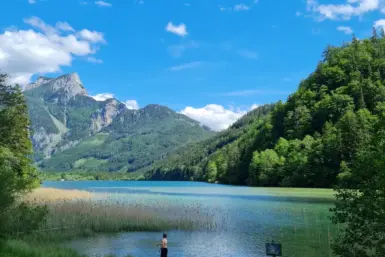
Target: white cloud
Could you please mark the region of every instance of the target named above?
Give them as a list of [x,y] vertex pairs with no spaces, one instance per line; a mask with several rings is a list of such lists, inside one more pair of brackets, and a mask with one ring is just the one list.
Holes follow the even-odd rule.
[[39,18],[35,16],[31,16],[33,17],[25,18],[24,21],[25,23],[39,29],[45,33],[48,34],[54,34],[56,33],[56,29],[55,28],[51,26],[46,24],[44,21]]
[[346,26],[340,26],[336,28],[338,29],[337,30],[345,33],[346,34],[351,35],[349,34],[353,34],[353,31],[350,27]]
[[92,63],[101,64],[103,63],[103,61],[94,57],[90,56],[92,57],[88,57],[87,60],[88,61]]
[[70,31],[74,32],[75,30],[66,22],[57,22],[56,24],[56,28],[63,31]]
[[251,8],[250,7],[242,3],[240,4],[235,5],[233,9],[235,10],[233,11],[247,11]]
[[28,0],[28,3],[31,4],[35,4],[36,2],[36,0]]
[[124,102],[124,103],[128,109],[132,110],[136,110],[139,109],[139,106],[136,100],[128,100]]
[[385,29],[385,19],[380,19],[382,20],[378,20],[374,23],[374,27],[377,28]]
[[307,10],[315,13],[320,16],[317,18],[321,20],[327,19],[334,20],[349,20],[355,16],[361,16],[365,14],[379,9],[380,7],[380,0],[346,0],[342,3],[338,4],[319,4],[317,0],[307,0]]
[[171,56],[178,58],[181,57],[186,50],[195,48],[199,48],[199,43],[195,41],[191,41],[182,44],[172,45],[168,47],[168,52],[169,52]]
[[70,66],[74,56],[87,56],[95,52],[93,48],[95,45],[90,42],[80,39],[74,34],[61,35],[56,28],[45,23],[37,17],[25,18],[25,22],[41,31],[40,32],[33,29],[23,30],[8,29],[2,34],[0,34],[0,69],[10,75],[12,83],[26,84],[34,74],[41,74],[61,71],[61,66]]
[[95,99],[97,101],[105,101],[109,99],[114,98],[114,94],[110,93],[100,93],[102,94],[97,94],[93,96],[89,96]]
[[257,107],[257,105],[253,105],[247,110],[242,110],[239,108],[235,108],[227,109],[220,105],[214,104],[209,104],[204,107],[200,108],[194,108],[189,106],[179,112],[193,119],[198,121],[202,124],[207,126],[216,131],[220,131],[226,129],[244,115],[249,111]]
[[87,29],[84,29],[78,32],[78,36],[88,41],[96,43],[97,42],[105,42],[103,33],[95,31],[91,31]]
[[243,57],[249,59],[258,60],[258,54],[257,52],[245,49],[241,49],[237,51],[238,54]]
[[166,31],[182,37],[186,36],[188,34],[186,26],[184,23],[178,24],[180,25],[175,25],[170,21],[165,28]]
[[112,7],[112,4],[104,1],[95,1],[94,3],[99,6],[102,7]]
[[179,71],[187,69],[195,68],[201,65],[201,62],[199,61],[193,61],[195,62],[191,62],[183,64],[176,66],[171,67],[170,70],[173,71]]
[[255,104],[254,104],[250,107],[250,111],[251,111],[259,107],[259,105]]
[[[93,96],[89,96],[91,97],[97,101],[105,101],[109,99],[115,98],[115,95],[111,93],[100,93],[102,94],[97,94]],[[139,109],[139,106],[136,100],[127,100],[123,102],[122,103],[130,110],[135,110]]]
[[224,12],[225,11],[233,11],[237,12],[244,11],[249,11],[254,5],[258,3],[259,0],[254,0],[251,2],[252,3],[248,5],[244,3],[240,3],[235,5],[231,7],[224,7],[219,5],[218,7],[220,11]]

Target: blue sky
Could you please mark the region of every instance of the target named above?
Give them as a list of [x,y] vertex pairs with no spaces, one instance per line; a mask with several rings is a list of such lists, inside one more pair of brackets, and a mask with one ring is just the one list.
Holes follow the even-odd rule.
[[111,0],[105,1],[73,0],[3,0],[2,5],[2,17],[0,21],[0,69],[11,74],[16,82],[25,83],[41,75],[54,76],[71,72],[77,72],[90,95],[110,93],[123,102],[127,100],[136,101],[140,107],[153,103],[162,104],[219,129],[224,128],[254,106],[286,99],[289,94],[295,91],[300,81],[313,71],[327,44],[337,45],[350,40],[353,31],[359,39],[371,36],[372,26],[385,26],[383,0],[377,0],[200,0]]

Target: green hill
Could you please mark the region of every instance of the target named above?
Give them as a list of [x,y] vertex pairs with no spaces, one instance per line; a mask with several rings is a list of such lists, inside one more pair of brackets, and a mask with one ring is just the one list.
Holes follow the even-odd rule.
[[156,163],[151,167],[145,170],[146,172],[147,179],[160,180],[200,180],[213,182],[215,181],[208,178],[206,172],[206,166],[208,161],[216,154],[219,149],[224,149],[241,138],[246,137],[249,132],[254,130],[254,128],[260,126],[272,110],[275,105],[265,105],[255,109],[244,116],[232,125],[231,127],[224,131],[219,133],[215,136],[203,141],[191,144],[181,148],[171,154],[165,159]]
[[223,135],[232,134],[235,125],[227,131],[189,149],[181,150],[181,154],[175,154],[167,160],[156,164],[147,174],[147,179],[191,179],[232,184],[262,186],[317,187],[329,187],[335,184],[338,178],[350,178],[350,169],[354,164],[357,155],[364,151],[374,133],[381,113],[385,111],[385,38],[374,34],[372,38],[364,40],[358,40],[354,38],[352,42],[339,47],[328,46],[323,53],[323,58],[318,64],[314,72],[301,82],[297,91],[288,98],[286,103],[278,102],[268,116],[258,116],[252,119],[251,124],[243,129],[240,133],[221,144],[211,143]]
[[31,136],[34,148],[34,157],[41,169],[48,171],[126,171],[131,172],[151,164],[156,160],[161,159],[169,153],[186,144],[209,138],[215,133],[203,127],[197,122],[164,106],[156,105],[149,105],[142,109],[136,110],[130,110],[122,103],[113,98],[105,101],[97,101],[88,95],[77,74],[73,73],[52,79],[40,77],[37,81],[27,86],[23,92],[27,100],[31,122]]

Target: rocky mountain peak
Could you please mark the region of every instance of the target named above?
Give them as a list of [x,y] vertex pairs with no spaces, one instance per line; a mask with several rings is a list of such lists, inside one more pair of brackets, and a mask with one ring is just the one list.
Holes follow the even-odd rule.
[[32,89],[40,86],[47,83],[53,79],[51,78],[46,77],[42,76],[39,76],[37,80],[34,82],[26,85],[24,89],[24,91]]
[[69,73],[71,74],[66,74],[59,77],[51,81],[50,82],[53,91],[62,91],[66,94],[68,98],[71,98],[77,95],[88,95],[86,90],[83,85],[78,74],[76,73]]
[[86,90],[83,85],[78,74],[76,73],[70,73],[54,78],[40,77],[34,82],[28,85],[23,90],[26,91],[40,87],[44,90],[39,91],[44,92],[46,96],[48,91],[52,97],[56,99],[62,99],[60,100],[66,102],[70,99],[78,95],[84,96],[88,95]]

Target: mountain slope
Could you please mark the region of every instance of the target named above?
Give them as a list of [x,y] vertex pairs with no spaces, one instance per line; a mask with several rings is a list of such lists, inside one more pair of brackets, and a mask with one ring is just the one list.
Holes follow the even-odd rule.
[[255,109],[244,116],[232,125],[231,127],[224,131],[219,133],[215,136],[203,141],[191,144],[181,148],[172,153],[165,159],[157,162],[151,167],[145,170],[147,179],[158,180],[206,180],[211,181],[206,176],[205,168],[209,159],[218,151],[226,147],[241,138],[250,131],[254,127],[259,125],[261,121],[266,119],[268,114],[272,111],[274,105],[265,105]]
[[149,105],[139,110],[130,110],[122,103],[113,98],[105,101],[97,101],[88,95],[77,74],[71,73],[54,79],[41,77],[35,82],[25,87],[24,94],[27,100],[31,122],[31,135],[35,152],[35,159],[43,170],[58,171],[78,170],[91,171],[132,171],[150,164],[154,161],[163,157],[170,152],[185,144],[210,137],[214,133],[200,126],[198,122],[192,120],[165,107],[157,105]]
[[360,41],[354,38],[352,42],[341,47],[329,47],[325,50],[323,59],[312,74],[300,84],[298,90],[288,98],[286,103],[278,102],[269,116],[261,120],[257,120],[239,137],[231,143],[217,149],[203,160],[193,160],[183,166],[173,164],[184,162],[180,160],[171,160],[153,168],[147,175],[149,179],[194,179],[232,184],[245,184],[257,186],[320,187],[331,187],[340,179],[352,179],[349,168],[354,167],[357,156],[369,147],[368,143],[382,124],[378,122],[385,114],[385,38],[374,36],[370,39]]

